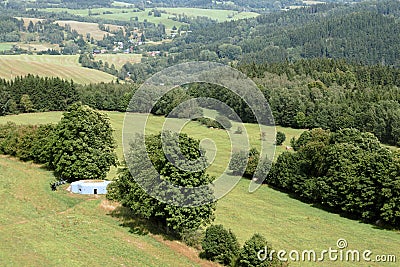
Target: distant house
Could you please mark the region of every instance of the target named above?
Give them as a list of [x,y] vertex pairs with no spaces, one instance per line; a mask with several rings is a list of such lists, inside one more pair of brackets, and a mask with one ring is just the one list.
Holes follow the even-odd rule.
[[79,194],[106,194],[107,192],[107,186],[113,181],[97,180],[79,180],[81,181],[72,182],[71,185],[71,192]]

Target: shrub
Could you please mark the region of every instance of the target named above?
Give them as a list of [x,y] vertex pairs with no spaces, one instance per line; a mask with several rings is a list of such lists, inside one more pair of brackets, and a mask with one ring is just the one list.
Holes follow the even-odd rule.
[[276,135],[276,145],[280,146],[280,145],[284,144],[283,143],[286,139],[286,135],[282,132],[278,131]]
[[209,260],[213,261],[229,266],[233,266],[239,251],[239,245],[236,237],[230,230],[226,230],[222,225],[212,225],[206,229],[205,238],[203,239],[202,246],[203,251],[200,256]]
[[235,175],[243,174],[246,167],[246,160],[248,156],[244,151],[238,151],[240,152],[233,153],[231,160],[229,164],[229,168],[232,172],[234,176]]
[[[251,148],[247,156],[245,151],[241,151],[234,153],[233,152],[232,158],[229,165],[229,168],[235,176],[236,175],[243,173],[244,178],[245,177],[252,177],[254,174],[257,168],[259,160],[260,154],[257,150],[256,148]],[[246,166],[246,156],[248,160]]]
[[224,128],[228,130],[232,127],[232,123],[231,122],[228,118],[224,116],[219,115],[217,116],[216,117],[216,121]]
[[235,132],[233,133],[238,134],[242,134],[243,132],[243,130],[241,126],[238,126]]
[[[250,239],[246,241],[243,247],[239,252],[239,255],[235,266],[242,267],[254,267],[277,266],[282,266],[279,260],[275,258],[270,259],[269,255],[272,249],[268,244],[266,239],[262,235],[258,234],[254,234]],[[259,253],[262,249],[263,253]],[[261,256],[261,259],[258,257]]]

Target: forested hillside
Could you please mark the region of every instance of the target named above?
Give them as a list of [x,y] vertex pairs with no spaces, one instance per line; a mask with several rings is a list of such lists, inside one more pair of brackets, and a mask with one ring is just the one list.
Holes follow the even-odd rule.
[[168,56],[147,59],[141,64],[133,65],[126,64],[119,75],[122,79],[128,72],[133,74],[131,79],[138,80],[160,69],[183,61],[194,60],[205,60],[218,61],[224,63],[234,62],[245,63],[256,63],[292,61],[310,58],[340,58],[350,62],[368,65],[400,66],[400,57],[399,53],[400,35],[399,29],[400,1],[387,0],[385,1],[369,2],[354,4],[327,4],[263,15],[256,18],[201,26],[191,25],[191,33],[176,38],[173,42],[155,46],[149,49],[169,52]]

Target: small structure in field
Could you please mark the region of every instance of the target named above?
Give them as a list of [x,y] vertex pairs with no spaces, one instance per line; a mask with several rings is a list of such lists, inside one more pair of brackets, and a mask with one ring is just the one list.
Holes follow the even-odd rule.
[[72,182],[71,185],[71,192],[81,194],[106,194],[107,192],[107,186],[113,181],[97,180],[79,180],[81,181]]

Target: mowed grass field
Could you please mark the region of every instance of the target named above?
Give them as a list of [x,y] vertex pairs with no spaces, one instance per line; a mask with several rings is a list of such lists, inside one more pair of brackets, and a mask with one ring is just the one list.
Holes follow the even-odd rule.
[[[339,216],[301,202],[284,193],[275,190],[265,185],[261,186],[255,193],[248,193],[249,180],[242,179],[233,190],[219,201],[217,205],[215,224],[222,224],[233,231],[237,236],[242,245],[255,232],[263,234],[275,249],[294,250],[300,251],[313,249],[318,253],[329,248],[336,249],[336,243],[338,239],[343,238],[347,240],[349,250],[369,250],[373,252],[371,258],[377,255],[396,255],[400,258],[400,232],[380,229],[372,225],[362,223]],[[229,159],[230,147],[227,134],[224,130],[209,129],[195,122],[192,122],[183,127],[183,132],[200,139],[209,138],[215,142],[218,152],[214,164],[209,168],[208,172],[213,175],[220,173],[223,164]],[[50,112],[48,113],[26,114],[0,117],[0,122],[13,121],[20,124],[57,122],[61,116],[61,112]],[[106,222],[110,222],[110,218],[101,213],[98,208],[99,202],[80,200],[81,204],[72,209],[69,214],[75,219],[86,218],[87,223],[91,221],[84,213],[97,213],[96,221],[101,226]],[[124,114],[117,112],[106,112],[110,118],[119,146],[117,152],[122,158],[122,131]],[[307,262],[291,262],[289,266],[355,266],[354,262],[333,262],[327,261],[323,263]],[[161,117],[150,116],[146,130],[149,134],[158,132],[165,119]],[[249,135],[250,143],[255,147],[259,142],[259,134],[256,130],[258,125],[245,124]],[[42,217],[39,221],[47,227],[43,233],[47,233],[60,226],[53,226],[54,217]],[[300,135],[303,130],[299,130],[277,127],[277,130],[287,133],[287,145],[291,137]],[[102,230],[97,224],[91,224],[97,226],[93,227],[93,234],[84,234],[89,243],[93,241]],[[70,196],[56,193],[57,199],[64,199],[68,202],[75,201],[75,196],[71,201]],[[356,266],[381,266],[382,264],[361,261]],[[125,236],[136,242],[142,238],[125,232]],[[14,241],[16,251],[23,249],[23,242]],[[25,228],[35,231],[35,225],[12,226]],[[53,239],[49,238],[45,244],[49,247],[53,246]],[[84,223],[79,229],[78,233],[83,234],[86,230]],[[122,246],[118,251],[119,255],[127,253]],[[47,177],[52,175],[44,170],[42,176]],[[399,266],[394,263],[387,263],[382,266]],[[285,149],[277,148],[277,155]],[[63,240],[54,241],[61,246]],[[23,166],[31,166],[25,163],[17,163]],[[62,238],[74,238],[64,234]],[[36,171],[43,172],[32,165],[32,167]],[[49,209],[44,209],[40,212],[47,213]],[[1,162],[11,160],[2,158]],[[73,232],[73,226],[71,226],[69,233]],[[47,190],[45,185],[43,185],[43,190]],[[21,182],[21,187],[26,182]],[[17,179],[13,183],[21,181]],[[25,198],[30,198],[28,194]]]
[[[134,8],[123,9],[119,8],[93,8],[91,10],[92,14],[98,13],[99,15],[91,15],[94,17],[100,17],[106,19],[125,21],[130,21],[130,19],[137,17],[140,22],[146,20],[153,23],[157,24],[161,23],[165,25],[167,29],[172,29],[174,26],[179,27],[185,23],[174,21],[170,19],[168,14],[161,14],[161,17],[148,16],[148,14],[151,9],[147,9],[144,11],[137,11],[133,12]],[[56,8],[46,8],[44,9],[40,9],[41,11],[54,12],[67,12],[75,15],[84,16],[89,16],[89,9],[78,9]],[[112,14],[103,14],[103,12],[112,12]]]
[[0,51],[4,51],[9,50],[12,48],[13,43],[6,42],[2,42],[1,44],[0,42]]
[[222,22],[226,21],[257,17],[260,14],[253,12],[241,12],[230,10],[209,9],[193,8],[160,8],[158,9],[163,10],[172,15],[176,15],[183,14],[190,17],[197,17],[199,16],[206,17]]
[[102,60],[104,62],[108,62],[110,67],[112,63],[113,64],[115,65],[116,69],[120,69],[124,64],[128,62],[133,64],[134,63],[140,63],[141,61],[142,55],[140,54],[122,54],[118,53],[120,54],[95,54],[94,57],[96,61]]
[[104,36],[108,34],[112,36],[113,34],[100,30],[97,23],[81,22],[77,21],[65,20],[59,20],[54,22],[57,23],[62,26],[69,25],[71,26],[71,29],[76,30],[78,33],[83,35],[86,40],[86,34],[90,32],[90,36],[94,38],[96,40],[102,40]]
[[11,79],[17,76],[24,76],[28,74],[50,77],[59,77],[68,80],[74,80],[74,82],[84,84],[104,82],[110,82],[116,78],[109,74],[96,70],[81,67],[78,61],[79,55],[61,55],[63,56],[55,55],[0,55],[0,78]]
[[49,181],[55,180],[52,173],[44,170],[38,166],[30,163],[24,163],[12,158],[0,156],[0,197],[2,201],[2,206],[0,210],[0,258],[1,266],[214,266],[197,258],[197,252],[193,249],[187,247],[178,242],[165,240],[161,237],[148,234],[132,233],[130,227],[121,227],[121,221],[110,215],[109,205],[105,200],[104,196],[91,196],[73,195],[62,188],[55,192],[50,191]]
[[[133,8],[95,8],[90,10],[92,14],[97,14],[99,15],[91,15],[108,19],[128,21],[132,18],[137,17],[140,22],[146,20],[156,24],[161,23],[165,25],[167,29],[171,29],[174,26],[178,27],[185,24],[184,23],[172,20],[173,18],[179,15],[185,15],[191,17],[204,16],[221,22],[230,20],[234,20],[246,18],[250,18],[258,16],[258,13],[250,12],[240,12],[229,10],[219,10],[195,8],[157,8],[161,11],[165,11],[167,13],[161,13],[161,17],[157,17],[147,15],[153,9],[147,9],[143,11],[136,10]],[[48,8],[44,9],[40,9],[41,11],[54,12],[61,12],[65,11],[72,14],[82,16],[89,16],[89,10],[85,9],[78,9],[80,10],[61,8]],[[103,14],[106,12],[112,12],[112,14]]]

